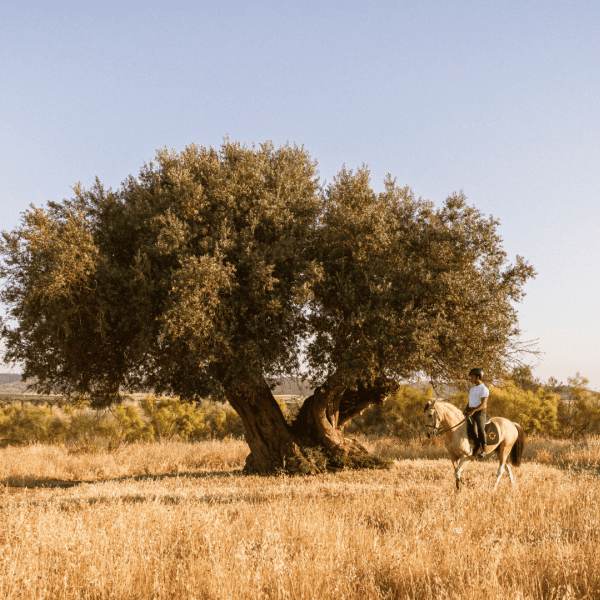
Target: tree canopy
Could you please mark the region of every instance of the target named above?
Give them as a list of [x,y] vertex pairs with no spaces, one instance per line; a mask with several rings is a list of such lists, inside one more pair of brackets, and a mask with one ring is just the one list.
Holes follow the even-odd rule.
[[[496,376],[505,371],[519,347],[520,332],[514,304],[522,299],[524,283],[535,273],[522,257],[508,264],[496,221],[468,205],[463,194],[451,194],[439,209],[388,177],[380,194],[372,190],[368,169],[342,170],[328,186],[320,185],[315,162],[304,148],[287,145],[276,149],[271,143],[249,147],[226,140],[219,149],[191,145],[181,152],[163,150],[117,190],[105,189],[99,181],[90,189],[76,186],[73,198],[25,211],[20,228],[2,234],[0,276],[6,280],[0,298],[8,310],[1,329],[9,360],[18,361],[40,391],[88,396],[96,407],[118,402],[122,390],[149,389],[191,400],[203,397],[226,398],[241,416],[251,450],[247,470],[270,471],[294,460],[307,472],[321,469],[308,449],[323,448],[329,456],[364,455],[362,447],[343,436],[344,425],[367,406],[383,402],[402,380],[420,373],[439,382],[463,380],[473,364]],[[270,390],[274,381],[303,369],[316,387],[292,425],[287,424]]]

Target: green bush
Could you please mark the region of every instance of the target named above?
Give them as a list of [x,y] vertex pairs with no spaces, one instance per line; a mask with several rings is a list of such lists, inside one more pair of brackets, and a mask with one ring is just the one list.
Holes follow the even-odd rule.
[[106,411],[97,411],[87,408],[77,410],[69,409],[64,410],[68,418],[57,419],[60,425],[60,429],[64,432],[61,436],[61,440],[72,446],[91,449],[103,447],[106,443],[118,440],[117,430],[113,421],[109,420]]
[[578,437],[587,434],[600,434],[600,395],[588,389],[589,381],[578,373],[572,378],[568,378],[568,391],[565,398],[561,397],[558,404],[558,420],[562,436],[568,438]]
[[404,439],[416,438],[423,433],[423,410],[428,401],[433,397],[433,391],[431,387],[419,390],[408,386],[403,386],[393,395],[388,397],[384,405],[378,405],[371,407],[355,418],[349,423],[346,429],[347,433],[379,436],[394,435]]
[[25,407],[10,406],[0,409],[0,437],[2,445],[15,445],[33,442],[49,443],[63,441],[65,432],[61,420],[56,417],[51,409],[38,407]]
[[115,420],[115,424],[116,434],[119,440],[125,442],[152,441],[154,438],[153,432],[142,418],[137,407],[130,405],[119,405],[112,409],[112,414]]
[[118,443],[127,443],[165,439],[196,441],[213,438],[222,439],[229,436],[243,438],[244,432],[241,420],[235,411],[226,405],[204,402],[197,405],[183,402],[175,398],[155,398],[149,395],[138,406],[129,404],[118,405],[110,410],[99,411],[88,408],[85,402],[80,402],[75,406],[68,406],[59,411],[46,407],[26,407],[10,406],[0,409],[0,445],[12,445],[34,443],[62,443],[83,448],[96,448]]
[[490,395],[487,412],[489,417],[500,416],[520,424],[527,434],[538,434],[555,435],[558,431],[558,404],[560,397],[539,387],[537,391],[525,390],[517,386],[510,381],[500,387],[490,386]]
[[[527,434],[534,434],[555,435],[558,431],[557,406],[560,397],[556,394],[546,391],[540,387],[535,392],[530,389],[526,390],[519,387],[510,380],[500,386],[489,386],[490,394],[486,410],[488,418],[497,417],[503,417],[520,424]],[[468,403],[468,393],[460,392],[451,396],[450,401],[461,410],[465,409]]]
[[[82,448],[96,448],[115,444],[166,439],[197,441],[213,438],[244,437],[244,429],[239,415],[227,404],[205,402],[194,404],[187,403],[175,398],[159,398],[148,396],[139,405],[121,404],[109,410],[98,411],[90,409],[84,399],[60,409],[54,407],[6,405],[0,408],[0,444],[4,446],[31,443],[62,443]],[[600,394],[590,391],[586,379],[578,374],[570,380],[563,398],[550,387],[520,386],[511,381],[501,386],[490,386],[488,416],[501,416],[521,424],[527,433],[570,437],[600,433]],[[403,439],[415,438],[423,433],[423,407],[434,396],[431,387],[418,389],[403,385],[384,405],[371,407],[348,424],[346,433],[379,436],[393,435]],[[279,402],[285,417],[290,422],[296,416],[301,404]],[[448,400],[463,410],[469,396],[465,393],[457,393]]]
[[149,395],[141,403],[142,410],[147,420],[147,430],[152,439],[177,439],[193,441],[208,439],[213,437],[222,439],[228,436],[242,437],[244,432],[241,420],[234,410],[223,405],[204,402],[196,405],[183,402],[176,398],[169,399],[165,398],[157,399]]
[[[423,408],[433,395],[432,388],[416,389],[403,385],[396,394],[388,398],[383,406],[373,406],[351,421],[346,430],[350,434],[359,434],[380,436],[393,435],[403,439],[409,439],[417,437],[423,433]],[[560,396],[540,387],[536,391],[524,390],[510,381],[501,387],[491,386],[487,412],[489,417],[501,416],[519,423],[529,435],[533,433],[552,435],[560,433],[559,418]],[[465,392],[458,392],[447,399],[462,410],[467,406],[469,395]]]

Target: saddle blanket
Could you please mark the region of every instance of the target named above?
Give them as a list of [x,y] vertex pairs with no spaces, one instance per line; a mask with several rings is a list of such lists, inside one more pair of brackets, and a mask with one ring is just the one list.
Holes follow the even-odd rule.
[[[499,433],[496,424],[493,422],[488,420],[485,425],[486,441],[486,445],[496,445],[499,441]],[[477,441],[477,437],[475,429],[475,422],[471,419],[467,419],[467,429],[469,440],[475,444]]]

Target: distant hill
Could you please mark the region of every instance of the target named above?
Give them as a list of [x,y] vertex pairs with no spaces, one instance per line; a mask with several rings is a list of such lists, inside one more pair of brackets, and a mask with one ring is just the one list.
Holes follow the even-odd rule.
[[0,373],[0,384],[9,383],[11,383],[15,381],[20,381],[21,379],[21,374],[9,373]]
[[301,396],[303,397],[312,395],[314,390],[305,382],[296,378],[282,380],[279,385],[277,385],[273,391],[273,395],[278,396],[290,395],[293,396]]
[[[0,394],[19,394],[32,393],[27,388],[28,382],[21,381],[21,375],[17,373],[0,373]],[[300,380],[296,379],[286,379],[277,386],[273,392],[276,396],[299,396],[303,397],[311,395],[314,391],[310,387]]]
[[28,383],[21,381],[21,374],[16,373],[0,373],[0,394],[21,394],[28,393],[27,388]]

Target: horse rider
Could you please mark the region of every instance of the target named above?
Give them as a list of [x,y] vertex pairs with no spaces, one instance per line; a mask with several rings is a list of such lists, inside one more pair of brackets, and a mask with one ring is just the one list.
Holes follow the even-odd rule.
[[485,435],[486,411],[487,402],[489,397],[489,391],[482,381],[484,373],[482,368],[473,368],[469,373],[469,377],[474,386],[470,388],[469,395],[469,402],[464,414],[467,418],[472,418],[476,425],[476,430],[478,438],[476,446],[473,451],[474,458],[480,452],[479,458],[484,458],[486,455],[486,439]]

